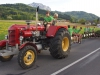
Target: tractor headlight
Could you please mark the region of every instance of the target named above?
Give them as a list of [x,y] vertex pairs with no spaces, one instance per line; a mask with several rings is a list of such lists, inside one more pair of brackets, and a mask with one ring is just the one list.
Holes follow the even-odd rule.
[[20,41],[22,41],[24,37],[22,36],[20,36],[19,40],[20,38]]
[[5,39],[8,39],[8,35],[5,35]]
[[37,32],[33,31],[32,34],[35,35],[36,33]]

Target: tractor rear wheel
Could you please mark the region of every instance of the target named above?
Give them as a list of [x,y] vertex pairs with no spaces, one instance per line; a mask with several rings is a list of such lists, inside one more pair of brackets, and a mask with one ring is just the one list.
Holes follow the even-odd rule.
[[71,48],[71,38],[68,31],[66,29],[62,28],[58,30],[54,38],[51,39],[50,48],[49,50],[51,55],[55,58],[59,59],[64,58],[67,56],[68,56],[69,53]]
[[[14,55],[10,55],[8,56],[0,56],[0,61],[4,62],[9,61],[13,58]],[[5,49],[5,47],[0,47],[0,51],[1,50]]]
[[18,55],[18,62],[20,66],[24,69],[26,69],[31,68],[34,64],[36,60],[37,56],[37,54],[36,49],[32,46],[28,46],[30,45],[26,46],[21,50],[20,51]]

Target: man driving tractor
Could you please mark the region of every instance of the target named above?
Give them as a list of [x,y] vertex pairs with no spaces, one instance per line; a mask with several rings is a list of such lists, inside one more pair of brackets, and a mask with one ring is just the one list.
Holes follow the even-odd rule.
[[50,17],[50,12],[48,11],[47,10],[46,15],[44,18],[44,26],[46,27],[46,31],[47,31],[49,27],[52,23],[54,18],[51,16]]

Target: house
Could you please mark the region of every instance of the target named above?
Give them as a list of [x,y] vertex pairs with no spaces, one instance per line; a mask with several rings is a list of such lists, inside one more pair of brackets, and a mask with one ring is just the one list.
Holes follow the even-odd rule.
[[95,25],[97,24],[93,21],[87,21],[86,20],[85,25]]

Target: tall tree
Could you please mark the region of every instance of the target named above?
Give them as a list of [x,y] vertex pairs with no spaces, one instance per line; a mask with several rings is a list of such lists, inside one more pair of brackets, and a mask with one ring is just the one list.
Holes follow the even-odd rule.
[[84,24],[85,24],[86,20],[85,19],[81,19],[80,18],[79,23]]

